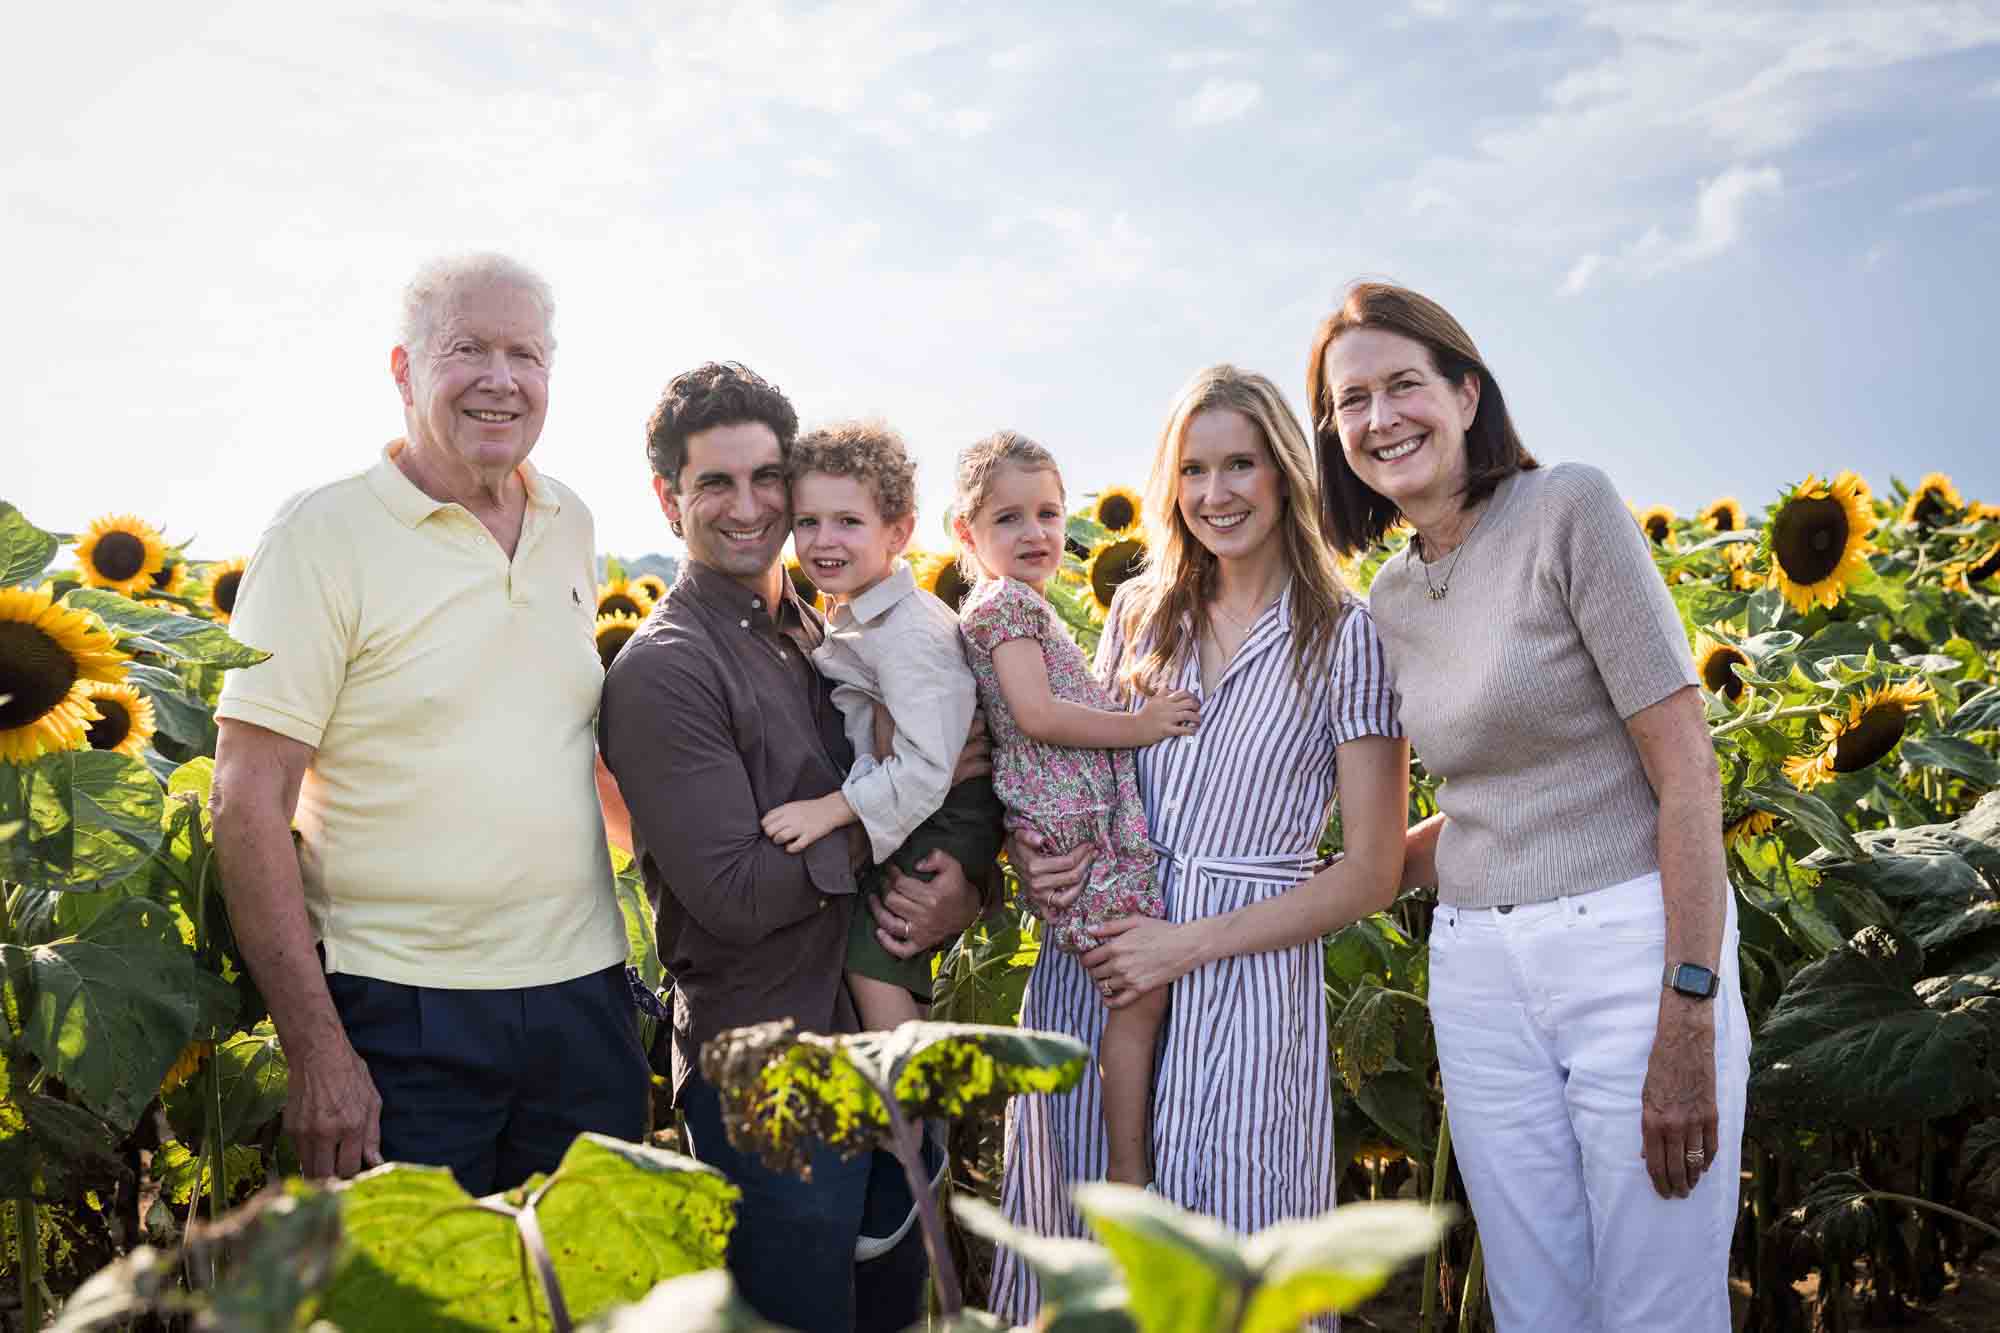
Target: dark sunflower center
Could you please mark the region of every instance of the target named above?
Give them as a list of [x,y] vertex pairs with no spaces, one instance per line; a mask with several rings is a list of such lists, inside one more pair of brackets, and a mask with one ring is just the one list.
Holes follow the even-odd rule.
[[126,580],[139,573],[145,564],[146,548],[144,542],[130,533],[115,531],[102,535],[93,549],[92,562],[98,573],[111,580]]
[[961,570],[954,563],[943,567],[935,581],[934,594],[954,612],[958,611],[970,587]]
[[607,671],[615,658],[635,632],[636,627],[620,625],[615,627],[610,627],[597,633],[596,642],[602,664]]
[[98,750],[111,750],[123,743],[132,731],[132,716],[123,701],[107,697],[98,697],[92,701],[101,715],[101,719],[88,725],[87,739],[91,748]]
[[1732,515],[1726,510],[1717,510],[1711,516],[1711,522],[1714,530],[1719,533],[1731,532],[1736,528]]
[[37,627],[16,621],[0,621],[0,729],[14,729],[38,720],[65,700],[78,675],[75,661],[54,638]]
[[1883,758],[1896,746],[1907,726],[1907,711],[1900,703],[1880,703],[1866,711],[1852,727],[1842,732],[1834,742],[1832,768],[1839,773],[1852,773],[1868,767]]
[[1671,530],[1667,520],[1657,515],[1646,519],[1646,530],[1649,537],[1655,544],[1663,544],[1667,539]]
[[1927,491],[1919,496],[1912,515],[1915,522],[1923,527],[1936,526],[1944,521],[1949,515],[1946,507],[1937,493]]
[[1966,576],[1969,582],[1979,582],[1991,577],[2000,572],[2000,544],[1996,544],[1983,560],[1967,570]]
[[1844,505],[1831,497],[1799,497],[1786,504],[1773,521],[1772,551],[1785,575],[1796,585],[1816,584],[1832,575],[1839,566],[1849,538],[1849,520]]
[[179,567],[178,562],[166,562],[152,577],[151,586],[155,591],[165,591],[170,588],[174,574]]
[[638,617],[643,617],[645,613],[644,608],[634,599],[622,593],[615,593],[602,598],[598,605],[598,615],[625,613]]
[[1108,607],[1118,587],[1138,572],[1144,557],[1144,548],[1137,541],[1124,541],[1116,544],[1106,550],[1093,563],[1091,569],[1092,590],[1099,604]]
[[1104,498],[1100,503],[1098,513],[1100,525],[1115,531],[1129,527],[1137,516],[1133,504],[1127,497],[1115,495]]
[[225,614],[232,614],[241,581],[242,571],[232,571],[224,574],[216,580],[213,591],[213,603]]
[[1712,653],[1703,664],[1703,678],[1705,686],[1713,692],[1721,694],[1733,702],[1739,700],[1744,688],[1743,682],[1730,668],[1737,663],[1747,663],[1747,657],[1732,649],[1724,649]]

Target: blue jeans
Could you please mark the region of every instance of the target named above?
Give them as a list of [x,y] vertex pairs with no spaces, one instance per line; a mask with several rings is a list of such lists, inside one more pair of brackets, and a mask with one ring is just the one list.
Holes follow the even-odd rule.
[[650,1071],[638,1039],[636,1019],[621,964],[568,981],[529,988],[467,990],[421,987],[343,973],[327,975],[328,987],[348,1038],[363,1059],[382,1099],[381,1130],[384,1159],[449,1167],[464,1189],[476,1196],[511,1188],[536,1171],[552,1171],[579,1132],[595,1131],[629,1141],[643,1141],[648,1125]]
[[772,1171],[727,1143],[718,1093],[692,1073],[679,1091],[688,1136],[695,1156],[720,1170],[743,1191],[726,1261],[743,1297],[762,1318],[805,1333],[901,1333],[921,1318],[929,1266],[920,1227],[913,1227],[894,1250],[858,1265],[853,1254],[865,1217],[870,1234],[891,1234],[912,1204],[901,1166],[883,1150],[846,1160],[821,1147],[811,1157],[812,1182]]

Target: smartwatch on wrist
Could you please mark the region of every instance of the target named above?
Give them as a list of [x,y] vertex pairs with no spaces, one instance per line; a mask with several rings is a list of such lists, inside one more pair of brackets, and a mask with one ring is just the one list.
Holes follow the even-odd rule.
[[1701,965],[1685,962],[1669,966],[1664,983],[1679,994],[1695,999],[1713,999],[1719,988],[1719,978],[1715,972]]

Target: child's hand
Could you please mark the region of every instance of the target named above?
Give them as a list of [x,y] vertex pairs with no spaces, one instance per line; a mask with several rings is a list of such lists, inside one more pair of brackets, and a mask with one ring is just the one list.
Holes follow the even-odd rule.
[[838,825],[826,817],[820,802],[807,800],[792,802],[776,807],[762,817],[761,826],[764,833],[791,854],[801,853]]
[[1194,695],[1187,690],[1175,690],[1149,696],[1136,714],[1146,744],[1173,737],[1192,734],[1198,726],[1200,706]]

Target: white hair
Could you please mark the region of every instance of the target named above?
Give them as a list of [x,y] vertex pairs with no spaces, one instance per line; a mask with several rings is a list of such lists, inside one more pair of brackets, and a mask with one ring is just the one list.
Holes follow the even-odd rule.
[[553,321],[555,308],[552,288],[538,273],[510,257],[494,252],[478,252],[437,257],[423,265],[403,289],[399,344],[408,351],[422,348],[426,343],[442,307],[451,295],[466,288],[494,284],[512,286],[530,294],[541,310],[549,353],[554,351]]

